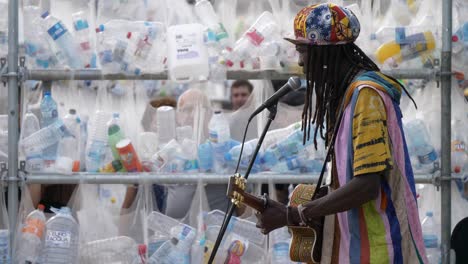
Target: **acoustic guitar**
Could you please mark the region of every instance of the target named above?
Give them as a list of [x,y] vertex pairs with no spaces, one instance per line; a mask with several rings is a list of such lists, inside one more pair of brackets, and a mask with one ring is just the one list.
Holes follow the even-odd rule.
[[[292,239],[290,247],[290,259],[295,262],[312,263],[310,264],[320,263],[322,250],[323,234],[323,230],[325,217],[322,217],[311,223],[312,227],[289,227],[292,234]],[[230,177],[228,187],[227,195],[236,206],[244,204],[262,213],[267,205],[267,197],[259,197],[245,192],[246,183],[246,179],[239,174],[235,175]],[[315,190],[315,185],[299,184],[295,189],[291,196],[290,205],[296,207],[307,202],[311,201]],[[318,198],[325,196],[328,192],[328,187],[320,187],[316,196]]]

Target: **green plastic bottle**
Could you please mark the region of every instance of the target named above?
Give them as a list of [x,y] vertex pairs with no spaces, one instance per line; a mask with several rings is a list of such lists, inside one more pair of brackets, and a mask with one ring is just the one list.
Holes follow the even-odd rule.
[[112,119],[108,122],[107,127],[108,125],[108,144],[111,149],[114,160],[120,160],[120,156],[116,147],[116,144],[123,139],[124,139],[124,133],[123,133],[119,124],[120,122],[119,113],[113,113],[113,115]]

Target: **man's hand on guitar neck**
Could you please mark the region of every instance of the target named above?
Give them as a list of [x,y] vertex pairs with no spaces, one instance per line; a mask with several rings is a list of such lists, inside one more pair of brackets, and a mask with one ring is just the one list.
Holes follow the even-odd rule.
[[[325,196],[307,203],[303,205],[304,208],[303,213],[304,217],[310,222],[317,217],[333,214],[356,208],[378,197],[380,189],[380,181],[383,175],[377,174],[364,174],[353,178],[350,182]],[[276,229],[287,225],[287,207],[284,205],[272,200],[268,200],[268,206],[263,213],[256,214],[258,220],[257,227],[262,229],[262,233],[267,234]],[[292,208],[290,217],[293,224],[298,226],[301,221],[297,208]]]

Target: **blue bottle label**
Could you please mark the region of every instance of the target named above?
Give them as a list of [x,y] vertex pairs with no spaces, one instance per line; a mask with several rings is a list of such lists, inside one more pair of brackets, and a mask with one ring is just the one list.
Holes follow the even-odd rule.
[[437,159],[437,154],[434,149],[429,153],[427,154],[422,156],[418,156],[419,162],[422,164],[429,164],[433,162]]
[[53,40],[56,40],[66,33],[67,31],[66,27],[60,22],[58,22],[48,30],[48,34],[52,37]]

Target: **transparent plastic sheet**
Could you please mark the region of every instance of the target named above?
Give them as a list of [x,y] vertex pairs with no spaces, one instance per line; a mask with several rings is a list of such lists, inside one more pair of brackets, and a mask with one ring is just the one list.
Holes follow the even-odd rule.
[[193,11],[193,6],[189,4],[186,0],[166,0],[166,6],[168,7],[167,11],[167,15],[165,23],[167,26],[194,23],[198,23],[195,15]]
[[4,115],[0,114],[0,162],[8,162],[8,115]]
[[[10,250],[12,246],[11,241],[11,237],[14,231],[15,230],[11,230],[12,226],[16,226],[14,224],[10,224],[9,221],[8,212],[6,206],[6,199],[5,201],[6,193],[6,181],[2,181],[0,184],[0,189],[1,187],[0,193],[1,197],[0,198],[0,234],[1,248],[0,256],[5,263],[9,263],[9,259],[11,259]],[[2,178],[8,175],[0,175]]]
[[147,6],[146,1],[142,0],[135,0],[131,1],[98,1],[97,10],[97,20],[99,24],[104,23],[112,19],[125,19],[132,20],[135,18],[146,18],[147,13],[145,9]]
[[[13,263],[16,263],[18,256],[17,250],[18,250],[20,244],[22,243],[21,238],[21,231],[25,222],[25,220],[28,214],[35,210],[30,191],[30,186],[25,184],[21,184],[20,191],[21,189],[21,197],[18,210],[17,219],[16,230],[14,230],[15,234],[13,244],[13,255],[12,257]],[[37,186],[39,185],[34,185]]]

